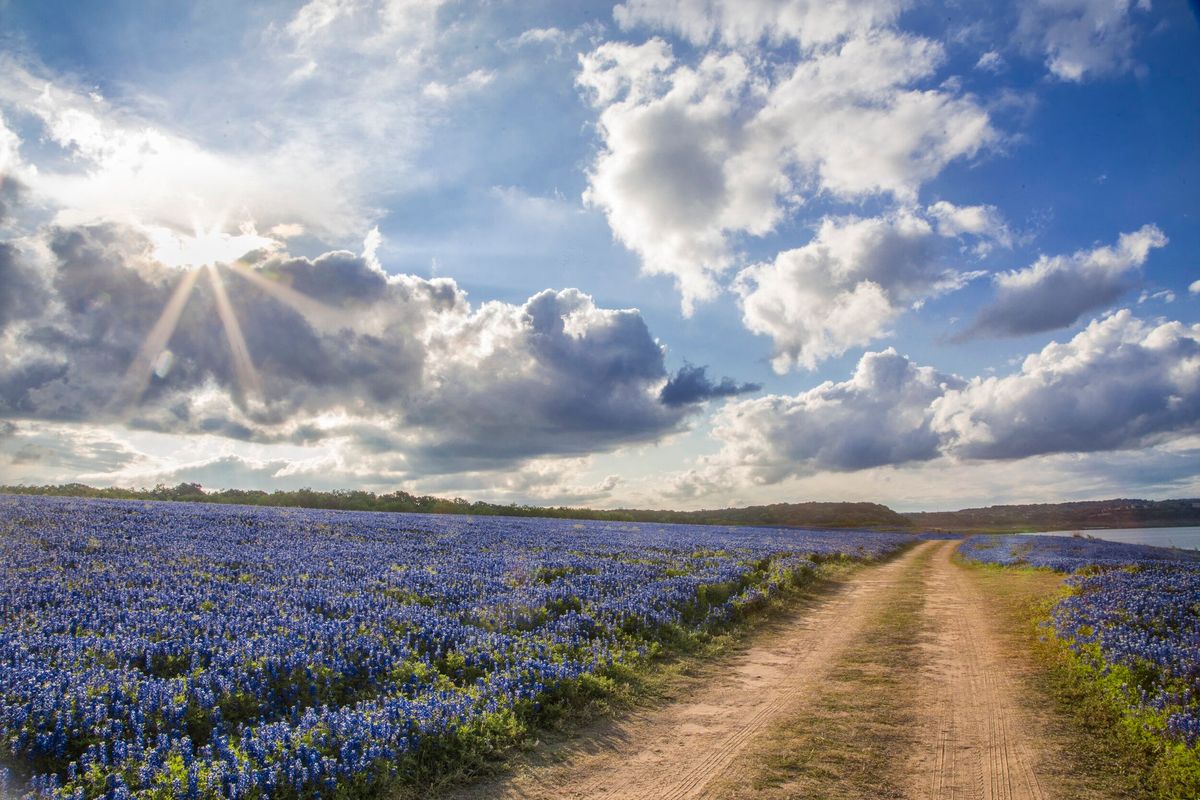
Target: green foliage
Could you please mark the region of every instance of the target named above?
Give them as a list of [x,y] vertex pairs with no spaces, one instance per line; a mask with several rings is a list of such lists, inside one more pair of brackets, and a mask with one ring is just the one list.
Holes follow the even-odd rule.
[[[1134,766],[1134,777],[1146,796],[1155,800],[1194,800],[1200,796],[1200,750],[1166,736],[1167,722],[1165,714],[1140,706],[1137,693],[1147,684],[1147,676],[1138,669],[1105,663],[1097,645],[1087,646],[1078,654],[1051,633],[1046,638],[1048,656],[1053,668],[1053,688],[1062,704],[1110,738],[1129,764]],[[1048,605],[1042,619],[1048,619]]]

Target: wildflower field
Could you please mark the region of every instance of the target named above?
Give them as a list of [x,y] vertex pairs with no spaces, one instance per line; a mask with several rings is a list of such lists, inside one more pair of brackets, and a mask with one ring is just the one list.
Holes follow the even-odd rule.
[[649,659],[677,637],[695,636],[728,623],[780,591],[806,580],[823,559],[880,559],[912,539],[900,534],[727,528],[516,518],[434,516],[0,496],[0,760],[0,795],[40,797],[258,798],[371,796],[392,781],[453,760],[463,751],[502,746],[556,703],[591,692],[603,693],[611,675]]
[[1200,785],[1200,600],[1200,552],[1160,548],[1079,537],[1011,536],[972,536],[959,547],[961,556],[981,563],[1046,568],[1068,573],[1069,593],[1053,606],[1048,624],[1060,641],[1075,655],[1075,663],[1122,712],[1132,736],[1150,740],[1165,781]]

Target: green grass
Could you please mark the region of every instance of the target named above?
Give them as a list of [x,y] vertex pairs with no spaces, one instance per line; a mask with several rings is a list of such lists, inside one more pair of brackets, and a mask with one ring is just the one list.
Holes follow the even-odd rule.
[[385,797],[401,800],[437,797],[468,783],[510,772],[519,761],[553,760],[555,745],[588,723],[638,708],[663,704],[685,695],[716,675],[724,658],[751,643],[758,635],[765,635],[798,609],[816,603],[841,581],[863,567],[861,563],[835,558],[821,563],[815,570],[802,570],[791,584],[765,604],[745,610],[735,621],[710,631],[690,632],[678,627],[661,631],[644,660],[616,665],[602,672],[565,685],[535,708],[530,705],[480,719],[478,726],[459,731],[453,742],[436,742],[424,751],[397,763],[398,773],[380,789],[367,794],[367,786],[356,787],[345,797]]
[[1061,575],[1042,569],[984,566],[967,563],[963,568],[987,595],[1002,632],[1002,641],[1017,666],[1029,704],[1054,711],[1041,716],[1057,746],[1043,761],[1049,781],[1061,787],[1062,796],[1132,800],[1183,800],[1200,796],[1196,793],[1180,793],[1170,788],[1174,779],[1161,771],[1151,742],[1142,736],[1135,736],[1122,720],[1122,710],[1095,674],[1044,626],[1055,602],[1067,592]]

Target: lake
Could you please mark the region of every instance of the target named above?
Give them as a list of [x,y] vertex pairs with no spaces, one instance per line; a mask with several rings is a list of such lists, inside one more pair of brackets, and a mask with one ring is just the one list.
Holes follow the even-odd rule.
[[[1079,530],[1080,533],[1102,539],[1126,543],[1143,544],[1164,547],[1177,547],[1189,549],[1200,549],[1200,527],[1187,527],[1111,529]],[[1026,535],[1046,535],[1069,536],[1077,531],[1071,530],[1063,531],[1048,531],[1032,533]]]

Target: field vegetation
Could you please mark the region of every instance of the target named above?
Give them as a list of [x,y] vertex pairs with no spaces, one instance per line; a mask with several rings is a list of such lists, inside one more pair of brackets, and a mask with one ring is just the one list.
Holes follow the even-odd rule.
[[1107,733],[1141,773],[1141,784],[1150,796],[1181,799],[1200,796],[1200,649],[1200,554],[1076,537],[1042,537],[995,536],[969,538],[959,550],[963,557],[983,564],[1069,573],[1066,595],[1045,610],[1041,623],[1054,642],[1058,693],[1097,718],[1110,718],[1114,723]]
[[777,531],[468,517],[378,514],[55,498],[0,497],[0,739],[11,790],[35,797],[255,798],[367,797],[425,784],[466,764],[482,762],[571,707],[602,697],[655,656],[722,629],[809,579],[822,564],[882,558],[910,541],[905,535],[861,532]]

